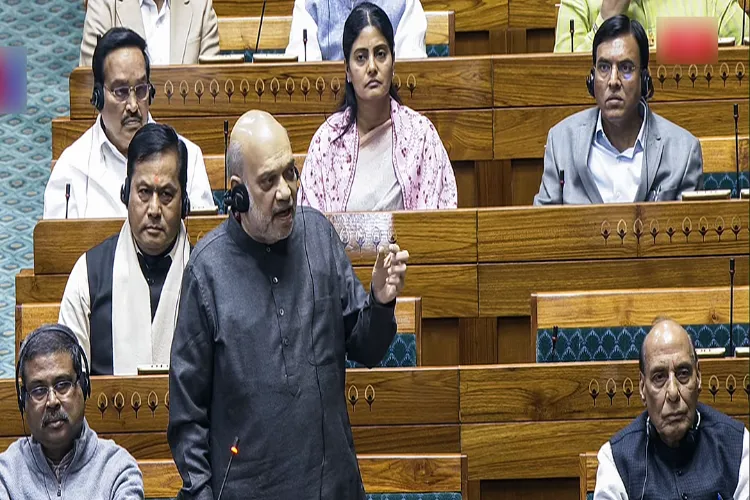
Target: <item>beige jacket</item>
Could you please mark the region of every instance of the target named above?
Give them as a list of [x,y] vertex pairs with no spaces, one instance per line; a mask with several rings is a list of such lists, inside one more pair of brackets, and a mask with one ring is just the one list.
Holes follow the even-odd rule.
[[[219,54],[219,43],[218,20],[212,5],[212,0],[171,0],[170,27],[171,31],[170,54],[170,64],[197,64],[199,56],[214,56]],[[97,42],[97,37],[102,35],[111,28],[122,26],[132,29],[145,39],[145,31],[142,18],[139,0],[88,0],[81,45],[79,66],[91,66],[93,55]]]

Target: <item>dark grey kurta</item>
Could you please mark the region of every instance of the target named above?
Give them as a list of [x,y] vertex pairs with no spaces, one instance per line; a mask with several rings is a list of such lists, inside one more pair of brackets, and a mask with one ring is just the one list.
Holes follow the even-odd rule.
[[[380,306],[357,279],[335,229],[321,213],[305,207],[305,221],[299,208],[291,236],[269,247],[251,239],[232,216],[197,245],[184,272],[179,316],[171,350],[169,446],[184,482],[184,497],[209,500],[218,495],[235,435],[240,437],[239,455],[235,456],[223,496],[227,499],[307,499],[364,499],[345,400],[345,356],[372,367],[381,360],[396,333],[394,302]],[[310,267],[305,256],[305,238]]]

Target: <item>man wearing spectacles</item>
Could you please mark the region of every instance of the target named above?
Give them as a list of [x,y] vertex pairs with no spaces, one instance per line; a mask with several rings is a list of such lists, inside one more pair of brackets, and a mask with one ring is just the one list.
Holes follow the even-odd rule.
[[550,130],[545,148],[544,171],[539,192],[534,199],[534,205],[620,203],[675,200],[681,198],[683,192],[700,189],[702,185],[702,155],[700,143],[692,134],[650,110],[647,101],[653,94],[653,84],[648,71],[649,49],[646,33],[640,23],[622,15],[608,18],[598,30],[594,39],[592,52],[593,66],[586,82],[589,93],[596,99],[596,107],[574,114],[556,125]]
[[[100,112],[94,125],[62,153],[54,167],[45,190],[43,218],[48,219],[81,218],[125,218],[128,212],[120,200],[120,190],[126,175],[126,158],[129,143],[137,130],[151,120],[149,109],[155,91],[150,82],[150,67],[145,40],[128,28],[112,28],[100,39],[94,52],[93,63],[94,86],[90,103]],[[188,152],[188,171],[187,190],[192,209],[205,210],[215,207],[201,150],[197,145],[182,137]]]
[[86,359],[72,331],[61,325],[44,325],[31,333],[22,346],[17,367],[17,394],[24,426],[28,425],[32,437],[20,438],[0,455],[0,500],[16,499],[71,498],[94,500],[139,500],[144,498],[143,479],[136,462],[128,452],[110,440],[99,439],[95,431],[90,428],[84,416],[85,402],[89,394],[89,382]]

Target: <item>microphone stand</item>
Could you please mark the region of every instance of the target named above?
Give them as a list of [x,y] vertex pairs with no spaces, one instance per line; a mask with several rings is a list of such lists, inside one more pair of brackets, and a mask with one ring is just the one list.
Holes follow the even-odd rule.
[[736,102],[733,106],[733,113],[735,129],[735,148],[736,170],[735,197],[739,199],[740,197],[740,175],[739,152],[739,139],[738,124],[739,112],[738,105]]
[[735,259],[731,257],[729,262],[730,266],[729,272],[730,274],[730,300],[729,323],[729,347],[728,351],[727,356],[732,357],[734,356],[733,328],[733,306],[734,286],[735,264]]

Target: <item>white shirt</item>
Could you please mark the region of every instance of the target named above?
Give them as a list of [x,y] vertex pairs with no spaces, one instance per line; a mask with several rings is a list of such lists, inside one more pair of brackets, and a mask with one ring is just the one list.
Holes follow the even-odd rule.
[[[61,301],[58,322],[68,327],[74,332],[86,355],[87,359],[91,360],[91,331],[90,327],[91,305],[86,252],[80,256],[70,274],[65,289],[63,297]],[[174,261],[178,246],[176,243],[167,255]],[[130,272],[143,274],[143,270],[139,268]],[[149,360],[144,360],[142,364],[150,364]]]
[[[100,115],[94,125],[69,147],[65,149],[56,163],[45,189],[43,219],[64,219],[66,215],[66,184],[70,184],[70,194],[67,213],[68,218],[126,218],[127,209],[120,199],[120,191],[126,176],[127,160],[107,138],[101,125]],[[187,188],[192,210],[213,209],[215,206],[201,149],[190,141],[180,136],[186,145],[188,153],[188,177]],[[149,115],[149,122],[153,121]]]
[[171,38],[170,17],[170,0],[165,0],[163,5],[161,11],[157,11],[156,3],[152,0],[140,0],[140,7],[147,45],[147,51],[151,65],[168,65],[170,58],[170,42]]
[[[420,0],[405,0],[405,9],[394,35],[394,48],[396,60],[427,58],[425,39],[427,28],[426,16],[422,6]],[[318,28],[315,21],[306,8],[306,0],[295,0],[291,25],[289,42],[284,55],[298,56],[298,62],[311,61],[322,61],[322,55],[318,40]],[[306,54],[303,38],[303,29],[307,30],[307,41]]]
[[635,144],[621,153],[610,142],[603,129],[601,118],[601,112],[598,113],[597,123],[588,160],[588,167],[604,203],[625,203],[634,202],[641,180],[642,166],[644,155],[644,149],[643,138],[647,113],[645,105],[641,102],[643,117],[642,124]]
[[[637,499],[629,499],[623,482],[615,463],[610,442],[608,440],[600,449],[597,456],[598,464],[594,500],[639,500]],[[743,445],[737,487],[732,499],[737,500],[742,500],[750,498],[750,435],[745,428],[743,435]]]

